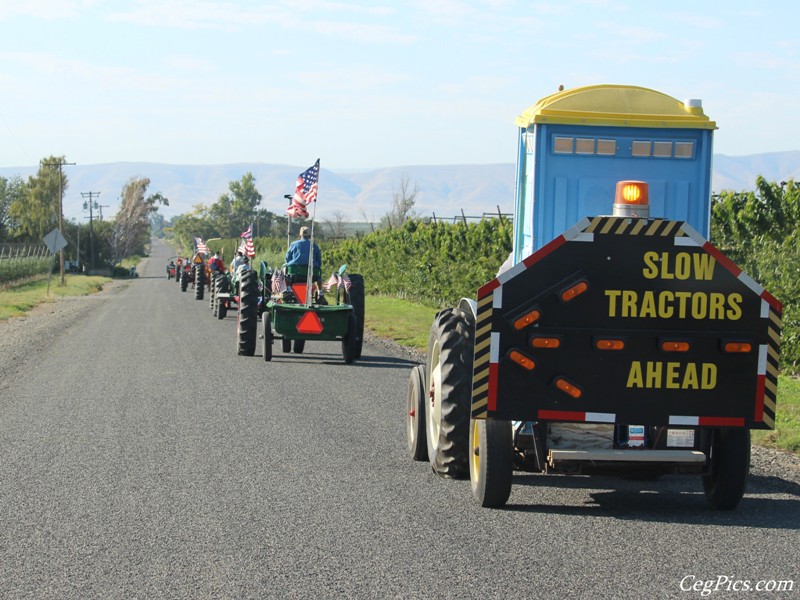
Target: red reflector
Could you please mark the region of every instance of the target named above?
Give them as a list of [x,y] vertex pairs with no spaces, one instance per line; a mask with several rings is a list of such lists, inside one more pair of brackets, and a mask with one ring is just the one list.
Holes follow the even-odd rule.
[[561,293],[561,297],[562,301],[567,302],[573,299],[577,296],[583,293],[588,289],[588,285],[586,281],[581,281]]
[[307,283],[293,283],[292,286],[292,290],[298,302],[302,304],[306,303]]
[[554,349],[560,347],[560,340],[557,338],[536,337],[531,340],[531,346],[535,348],[550,349]]
[[688,342],[680,341],[663,341],[661,344],[662,351],[669,352],[686,352],[690,350],[690,345]]
[[320,334],[323,330],[323,326],[317,314],[313,311],[308,311],[298,321],[296,328],[299,333],[304,334]]
[[600,339],[595,342],[595,347],[599,350],[611,350],[615,351],[624,349],[625,344],[622,340],[616,339]]
[[534,309],[514,321],[513,325],[515,329],[520,330],[533,323],[540,318],[540,313],[538,310]]
[[535,369],[535,364],[533,360],[520,352],[513,349],[509,354],[509,358],[514,362],[529,371]]
[[724,345],[724,351],[727,353],[750,353],[752,350],[752,345],[747,342],[726,342]]
[[576,386],[570,383],[562,378],[558,378],[555,382],[556,387],[560,390],[564,392],[572,397],[577,399],[582,395],[582,391]]

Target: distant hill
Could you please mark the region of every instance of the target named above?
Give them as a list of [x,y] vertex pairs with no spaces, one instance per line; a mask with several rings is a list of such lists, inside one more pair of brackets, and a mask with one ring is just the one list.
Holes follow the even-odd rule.
[[[479,216],[484,213],[512,213],[515,181],[515,166],[511,163],[483,165],[406,166],[350,172],[321,170],[317,218],[323,220],[339,212],[351,220],[376,220],[389,211],[393,193],[398,190],[403,176],[407,175],[412,188],[415,184],[418,191],[416,208],[422,215],[446,218],[460,216],[462,209],[467,216]],[[151,181],[150,192],[159,191],[169,199],[171,205],[160,210],[167,217],[188,212],[197,204],[211,205],[222,194],[227,192],[229,182],[240,179],[245,172],[252,172],[264,200],[261,205],[277,213],[288,203],[282,196],[293,192],[297,175],[306,167],[258,163],[243,163],[223,165],[174,165],[154,163],[121,163],[67,166],[70,185],[65,194],[64,213],[68,219],[83,217],[81,192],[101,192],[99,203],[108,207],[102,210],[105,217],[113,216],[119,203],[118,197],[125,182],[133,176],[149,177]],[[753,190],[759,174],[770,180],[800,179],[800,151],[734,157],[723,155],[714,155],[712,190]],[[26,177],[36,173],[37,167],[0,167],[0,176],[9,177],[16,175]]]

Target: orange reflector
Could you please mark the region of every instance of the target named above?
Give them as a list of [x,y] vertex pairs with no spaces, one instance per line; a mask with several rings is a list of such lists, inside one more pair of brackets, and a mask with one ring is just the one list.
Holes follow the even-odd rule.
[[529,371],[534,369],[535,365],[534,361],[520,352],[513,349],[509,354],[509,358],[514,362]]
[[294,283],[291,287],[293,293],[298,302],[305,305],[307,298],[306,299],[307,292],[307,283]]
[[725,352],[730,353],[750,353],[752,350],[752,345],[747,342],[726,342],[723,347]]
[[690,350],[690,345],[688,342],[680,341],[662,341],[661,344],[661,350],[667,352],[686,352]]
[[555,386],[560,390],[564,392],[572,397],[577,399],[582,395],[582,391],[576,386],[570,383],[562,378],[558,378],[555,382]]
[[600,339],[595,342],[595,347],[599,350],[623,350],[625,346],[624,341],[617,339]]
[[588,288],[588,283],[584,281],[581,281],[561,293],[561,298],[563,302],[568,302],[577,296],[585,292]]
[[619,204],[640,205],[649,205],[649,198],[648,183],[640,181],[619,181],[616,186],[615,203]]
[[313,311],[308,311],[299,319],[296,328],[299,333],[304,334],[320,334],[323,330],[323,326],[317,314]]
[[531,346],[535,348],[550,349],[554,349],[560,347],[560,341],[558,338],[540,337],[536,337],[531,340]]
[[540,318],[540,313],[538,310],[534,309],[514,321],[513,325],[515,329],[520,330],[533,323]]

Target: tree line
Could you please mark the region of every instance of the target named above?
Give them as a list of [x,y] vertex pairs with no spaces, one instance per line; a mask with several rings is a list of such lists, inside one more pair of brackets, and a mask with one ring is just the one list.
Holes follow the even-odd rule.
[[[63,220],[62,231],[68,243],[67,256],[85,265],[101,266],[112,265],[124,258],[137,254],[143,255],[150,237],[151,217],[157,214],[159,207],[168,205],[168,199],[159,193],[147,193],[151,181],[145,177],[131,177],[121,189],[119,210],[112,220],[93,219],[88,223]],[[46,234],[59,226],[59,214],[63,195],[69,187],[68,175],[63,166],[67,164],[65,156],[51,156],[42,160],[36,174],[25,179],[19,176],[8,178],[0,177],[0,242],[41,243]]]

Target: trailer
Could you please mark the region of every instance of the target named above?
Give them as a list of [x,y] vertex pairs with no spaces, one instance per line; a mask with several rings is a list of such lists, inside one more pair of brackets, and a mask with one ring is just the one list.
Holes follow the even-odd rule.
[[437,314],[432,326],[426,364],[414,367],[408,383],[406,428],[409,454],[416,460],[429,460],[434,472],[444,477],[470,478],[473,495],[482,506],[499,507],[508,502],[515,469],[540,473],[599,474],[651,479],[672,473],[700,476],[710,506],[720,509],[735,509],[743,495],[749,471],[750,429],[774,429],[782,310],[780,302],[709,243],[712,135],[717,125],[704,114],[700,100],[680,101],[654,90],[634,86],[600,85],[564,90],[545,98],[518,116],[518,154],[513,253],[504,270],[478,290],[477,295]]

